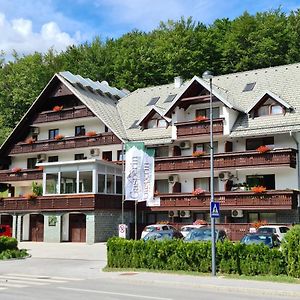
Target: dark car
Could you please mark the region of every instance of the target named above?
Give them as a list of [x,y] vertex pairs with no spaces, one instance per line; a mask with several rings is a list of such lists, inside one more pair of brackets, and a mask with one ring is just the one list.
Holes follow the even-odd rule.
[[254,244],[258,244],[262,243],[269,247],[270,248],[279,247],[280,245],[280,241],[277,236],[276,234],[270,233],[250,233],[252,234],[247,234],[241,239],[241,243],[248,244],[246,245]]
[[180,231],[174,230],[164,230],[162,231],[156,231],[150,232],[142,239],[145,241],[154,240],[159,241],[177,239],[182,239],[183,237],[183,236]]
[[[184,240],[185,241],[189,242],[196,241],[210,241],[211,239],[211,234],[212,232],[210,227],[204,227],[202,228],[194,229],[190,231]],[[227,237],[225,230],[221,229],[215,229],[215,240],[223,242]]]

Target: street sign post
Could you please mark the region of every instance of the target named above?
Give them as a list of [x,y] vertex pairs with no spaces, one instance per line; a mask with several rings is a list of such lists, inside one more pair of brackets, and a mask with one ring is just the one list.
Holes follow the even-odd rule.
[[218,202],[210,202],[210,214],[211,218],[219,218],[220,216],[220,203]]

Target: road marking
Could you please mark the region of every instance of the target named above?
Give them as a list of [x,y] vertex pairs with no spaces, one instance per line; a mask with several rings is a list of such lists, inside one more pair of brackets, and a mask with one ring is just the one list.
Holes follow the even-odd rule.
[[[36,277],[31,277],[27,279],[31,281],[31,282],[33,281],[47,283],[65,283],[66,281],[61,280],[57,280],[50,278],[52,277],[46,277],[46,275],[44,279],[41,279],[44,277],[37,278],[40,276],[34,276]],[[27,277],[26,276],[18,275],[13,275],[15,276],[9,275],[6,276],[11,276],[12,278],[17,280],[18,279],[23,280]]]
[[8,287],[23,288],[28,287],[28,285],[19,284],[13,283],[4,282],[0,282],[0,287]]
[[36,275],[22,274],[10,273],[6,275],[13,276],[33,278],[46,280],[45,279],[61,280],[76,281],[80,281],[85,280],[81,278],[65,277],[59,277],[55,276],[55,277],[44,275]]
[[72,288],[62,287],[58,287],[58,289],[68,290],[72,291],[83,292],[94,293],[99,294],[103,294],[114,295],[131,297],[142,298],[146,299],[163,300],[173,300],[172,298],[168,298],[154,297],[141,295],[133,294],[121,293],[102,291],[95,290],[81,289]]
[[46,285],[47,283],[38,282],[34,282],[30,281],[30,278],[29,280],[23,279],[13,278],[15,277],[9,276],[0,276],[0,286],[2,282],[8,282],[8,283],[16,281],[16,283],[27,284],[29,283],[33,285]]

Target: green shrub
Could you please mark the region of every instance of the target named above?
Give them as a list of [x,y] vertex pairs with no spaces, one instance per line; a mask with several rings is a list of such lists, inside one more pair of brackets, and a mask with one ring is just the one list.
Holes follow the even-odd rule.
[[0,254],[2,251],[9,250],[17,249],[17,245],[18,243],[16,239],[14,238],[3,236],[1,236],[0,239]]
[[[108,267],[115,268],[139,268],[165,270],[180,270],[201,272],[206,273],[211,272],[211,242],[196,242],[186,243],[180,240],[164,241],[160,242],[154,241],[145,242],[141,240],[137,241],[117,238],[110,238],[107,243]],[[283,253],[276,249],[270,249],[262,244],[258,245],[247,245],[226,241],[223,243],[217,243],[216,248],[216,269],[218,272],[231,274],[260,275],[268,274],[271,275],[286,274],[286,265]]]
[[22,258],[28,256],[27,250],[23,249],[19,250],[18,249],[14,249],[10,250],[9,249],[2,251],[0,254],[0,260],[16,258]]
[[287,271],[288,275],[298,278],[300,278],[300,225],[296,225],[287,232],[285,236],[284,240],[282,244],[282,251],[285,257],[287,266]]

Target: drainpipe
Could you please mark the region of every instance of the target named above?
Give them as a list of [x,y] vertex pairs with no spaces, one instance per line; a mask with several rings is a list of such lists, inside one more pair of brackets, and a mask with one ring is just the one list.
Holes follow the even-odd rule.
[[[297,179],[298,187],[298,191],[300,191],[300,167],[299,162],[300,164],[299,153],[299,143],[294,134],[291,130],[290,133],[289,131],[290,135],[293,139],[296,145],[297,149],[297,172],[298,174]],[[298,220],[300,223],[300,205],[299,192],[297,196],[298,198]]]

